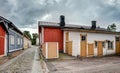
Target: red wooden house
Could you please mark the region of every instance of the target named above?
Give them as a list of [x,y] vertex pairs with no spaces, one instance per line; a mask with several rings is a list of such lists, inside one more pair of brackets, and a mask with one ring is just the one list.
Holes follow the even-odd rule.
[[6,33],[7,35],[7,30],[4,24],[5,23],[1,21],[0,24],[0,56],[2,56],[6,55],[7,45],[7,41],[6,43],[7,37]]
[[39,31],[38,29],[39,35],[39,43],[42,48],[44,56],[47,58],[58,58],[59,57],[59,53],[57,52],[62,51],[63,51],[63,29],[62,31],[61,27],[62,29],[65,24],[64,20],[64,16],[61,16],[60,19],[61,22],[59,23],[49,22],[45,22],[41,21],[37,24],[40,24],[38,25],[39,27]]
[[[56,27],[58,26],[52,26],[52,27],[47,25],[49,25],[50,24],[50,25],[54,24],[52,25],[56,24],[52,22],[51,23],[49,22],[49,24],[45,23],[47,22],[39,22],[39,24],[44,24],[43,26],[41,25],[39,27],[40,43],[41,46],[43,44],[41,43],[50,42],[58,42],[59,46],[59,51],[63,51],[63,32],[59,27],[60,26]],[[45,25],[46,25],[46,26],[45,27]]]

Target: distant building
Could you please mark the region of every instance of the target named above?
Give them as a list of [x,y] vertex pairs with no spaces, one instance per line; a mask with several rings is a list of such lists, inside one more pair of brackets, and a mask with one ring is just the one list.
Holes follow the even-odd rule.
[[23,44],[24,48],[25,49],[32,47],[31,46],[31,40],[28,36],[24,34],[24,46]]
[[[0,55],[4,55],[3,56],[7,55],[7,54],[12,52],[15,51],[23,49],[23,33],[10,21],[0,16],[0,24],[2,32],[1,30],[0,33],[1,33],[0,37],[1,35],[0,40],[0,45],[1,43],[0,48]],[[3,46],[4,44],[4,48]]]
[[39,37],[37,37],[36,40],[36,45],[39,45]]
[[[83,26],[79,25],[65,24],[64,16],[61,16],[60,19],[60,23],[51,22],[47,22],[39,21],[38,25],[39,27],[39,34],[40,44],[42,47],[43,53],[46,57],[47,58],[52,55],[55,56],[52,54],[57,52],[53,52],[52,47],[55,47],[50,45],[52,44],[50,43],[59,43],[55,45],[59,46],[58,47],[59,51],[63,51],[63,52],[73,56],[75,56],[79,55],[83,57],[97,56],[101,56],[113,54],[120,54],[120,32],[112,31],[108,31],[107,29],[98,27],[96,25],[96,21],[92,21],[91,26]],[[48,53],[49,50],[51,54]],[[56,50],[55,48],[54,50]],[[46,51],[47,49],[47,53]]]

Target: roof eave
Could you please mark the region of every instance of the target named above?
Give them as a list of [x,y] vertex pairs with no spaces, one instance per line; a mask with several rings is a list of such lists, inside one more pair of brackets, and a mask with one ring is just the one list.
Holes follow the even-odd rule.
[[120,34],[120,32],[114,32],[101,30],[96,30],[84,29],[68,29],[65,28],[61,30],[69,31],[73,31],[86,32],[95,33],[99,33],[112,34]]

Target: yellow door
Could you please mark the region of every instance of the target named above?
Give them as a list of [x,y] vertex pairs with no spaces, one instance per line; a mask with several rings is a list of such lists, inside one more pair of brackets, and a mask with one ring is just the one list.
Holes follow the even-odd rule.
[[88,44],[88,56],[94,56],[94,49],[93,44]]
[[[81,39],[81,57],[86,57],[87,56],[87,39],[86,39],[86,35],[81,35],[81,38],[80,39]],[[85,37],[83,38],[83,37]],[[85,39],[84,38],[85,38]]]
[[68,53],[68,42],[66,42],[66,53]]
[[116,54],[120,54],[120,37],[116,37]]
[[57,43],[55,42],[52,42],[48,43],[48,58],[57,58],[58,51],[57,48]]
[[116,54],[120,54],[120,42],[116,42]]
[[68,44],[69,38],[69,34],[70,33],[66,32],[66,53],[68,53]]
[[98,41],[98,53],[97,51],[98,55],[98,56],[102,56],[103,54],[103,50],[102,41]]
[[68,51],[67,51],[69,55],[72,55],[72,41],[69,41],[68,44]]

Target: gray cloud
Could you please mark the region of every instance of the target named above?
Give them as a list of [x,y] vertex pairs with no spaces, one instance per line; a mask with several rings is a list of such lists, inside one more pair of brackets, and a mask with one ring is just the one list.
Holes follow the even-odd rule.
[[35,27],[37,26],[37,22],[38,20],[51,21],[59,21],[59,16],[62,14],[66,16],[66,23],[72,23],[86,25],[90,25],[90,21],[93,20],[97,20],[98,22],[98,26],[105,27],[107,27],[109,24],[116,23],[117,26],[120,27],[119,23],[120,23],[120,5],[120,1],[118,0],[28,0],[0,0],[0,15],[5,17],[9,19],[18,26],[22,28],[32,28],[33,26]]

